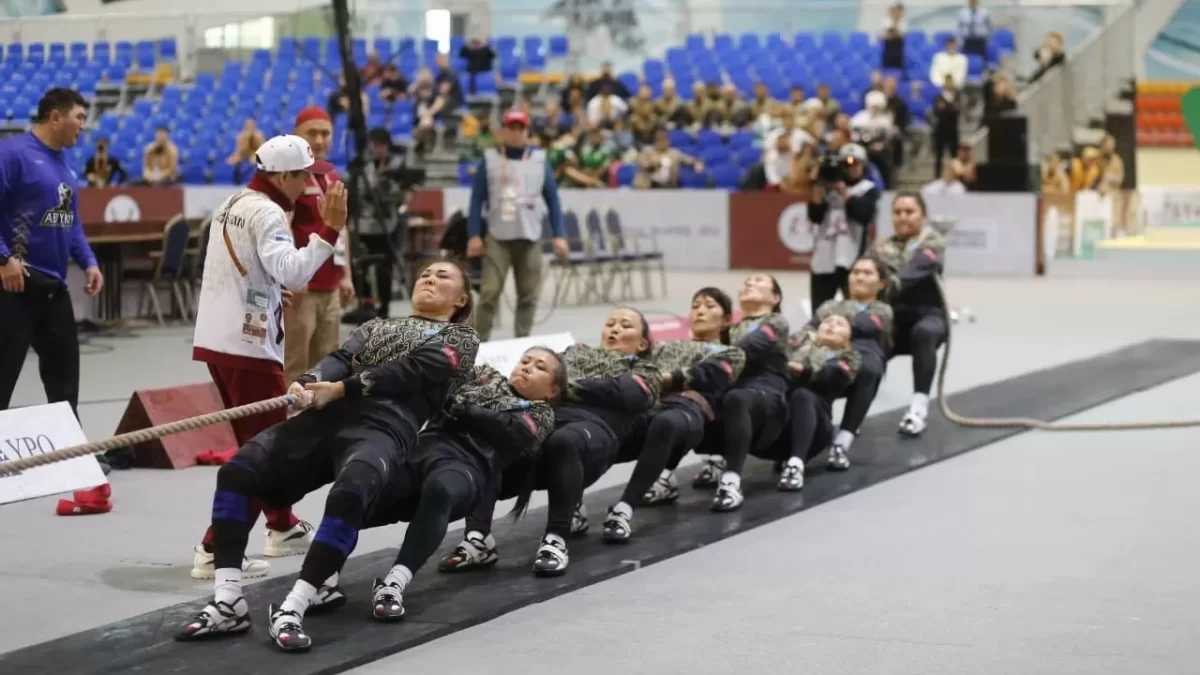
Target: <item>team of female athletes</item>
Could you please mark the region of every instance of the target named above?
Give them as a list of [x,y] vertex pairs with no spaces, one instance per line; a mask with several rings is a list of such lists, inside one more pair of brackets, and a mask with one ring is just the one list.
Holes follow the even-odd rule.
[[[674,470],[690,450],[707,455],[693,487],[714,489],[713,511],[735,511],[745,502],[740,476],[750,455],[774,462],[780,491],[802,490],[805,466],[820,454],[831,471],[850,468],[850,447],[892,355],[913,356],[914,396],[899,433],[914,437],[924,431],[938,348],[946,336],[945,316],[935,278],[943,267],[941,236],[926,226],[922,197],[902,192],[891,204],[895,235],[879,241],[849,268],[843,299],[823,302],[807,326],[791,328],[780,313],[783,292],[773,276],[754,273],[743,282],[737,298],[742,317],[735,323],[731,298],[711,286],[695,292],[689,314],[692,339],[652,343],[647,320],[634,308],[613,309],[601,330],[599,346],[573,345],[560,354],[538,347],[526,351],[508,376],[475,362],[479,338],[468,325],[471,305],[468,281],[459,267],[445,261],[429,265],[414,285],[412,317],[371,320],[291,387],[301,413],[253,438],[219,471],[213,509],[214,597],[177,637],[186,640],[245,632],[251,624],[240,581],[254,503],[287,508],[308,493],[331,483],[324,514],[292,591],[269,611],[269,633],[283,651],[306,651],[313,642],[302,626],[306,612],[334,609],[347,601],[338,587],[338,573],[356,545],[360,530],[406,521],[409,525],[393,567],[374,583],[372,615],[383,622],[403,619],[405,587],[438,548],[451,522],[466,517],[465,539],[437,565],[445,573],[494,565],[500,555],[490,527],[497,500],[517,497],[515,513],[523,512],[535,490],[548,492],[546,529],[532,561],[537,576],[564,575],[570,564],[568,540],[589,530],[582,493],[616,463],[637,462],[621,499],[609,508],[602,525],[603,541],[617,543],[632,539],[635,507],[670,502],[680,496]],[[832,406],[840,396],[848,399],[839,429],[834,428]]]

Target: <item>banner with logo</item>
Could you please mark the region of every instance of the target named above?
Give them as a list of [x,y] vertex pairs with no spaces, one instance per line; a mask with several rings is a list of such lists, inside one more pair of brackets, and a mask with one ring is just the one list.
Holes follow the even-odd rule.
[[[59,449],[86,443],[86,438],[68,403],[56,403],[0,411],[0,461],[13,461],[49,453]],[[84,456],[12,473],[0,474],[0,504],[4,504],[95,487],[108,482],[96,460],[90,456]]]
[[729,266],[734,269],[808,270],[814,243],[811,226],[807,217],[807,206],[801,198],[791,194],[772,192],[733,192],[729,198],[728,218],[730,223]]
[[[970,193],[961,195],[932,195],[927,198],[928,220],[946,233],[946,274],[962,276],[1031,276],[1036,274],[1038,238],[1038,209],[1036,196],[1030,193]],[[889,206],[895,194],[884,193],[876,222],[878,239],[894,234]]]
[[[725,191],[677,190],[601,190],[563,189],[559,192],[565,221],[573,220],[585,235],[590,231],[610,232],[618,226],[629,241],[645,252],[654,244],[663,253],[667,267],[676,270],[725,270],[729,264],[729,193]],[[443,212],[447,218],[459,209],[466,215],[471,191],[467,188],[446,188],[442,190],[444,202]]]
[[[207,185],[203,186],[189,186],[183,189],[183,212],[188,220],[201,220],[211,215],[229,196],[242,189],[242,186],[226,185]],[[441,190],[434,188],[415,190],[408,201],[409,212],[438,221],[442,220],[443,215]]]
[[1140,203],[1138,219],[1143,228],[1152,227],[1194,229],[1200,230],[1200,187],[1180,185],[1181,186],[1149,186],[1139,188]]
[[78,199],[80,216],[83,222],[85,232],[89,237],[114,236],[131,233],[127,224],[140,223],[161,228],[171,219],[184,211],[184,189],[176,187],[135,187],[116,186],[101,188],[84,188],[79,191]]

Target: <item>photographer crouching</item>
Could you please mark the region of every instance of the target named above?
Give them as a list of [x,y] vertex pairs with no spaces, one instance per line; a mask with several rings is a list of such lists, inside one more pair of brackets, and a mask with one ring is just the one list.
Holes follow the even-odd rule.
[[402,260],[407,230],[406,201],[412,189],[424,181],[425,174],[423,170],[408,168],[403,150],[393,146],[390,132],[383,128],[374,128],[368,134],[368,153],[363,169],[364,190],[359,193],[361,202],[357,227],[360,242],[368,257],[356,258],[355,273],[357,289],[367,289],[373,280],[374,292],[361,294],[360,306],[346,315],[343,320],[347,323],[360,324],[375,317],[388,318],[393,289],[394,274],[398,261]]
[[875,219],[881,190],[874,181],[866,178],[867,152],[861,145],[847,144],[835,154],[826,155],[821,160],[807,206],[809,220],[814,228],[814,244],[811,262],[810,296],[813,312],[826,301],[834,298],[839,290],[847,298],[849,273],[855,261],[867,252],[869,231]]

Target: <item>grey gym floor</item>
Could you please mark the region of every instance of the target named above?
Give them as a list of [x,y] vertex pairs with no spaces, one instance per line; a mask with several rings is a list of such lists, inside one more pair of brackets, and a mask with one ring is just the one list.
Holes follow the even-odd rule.
[[[1200,470],[1195,431],[1090,434],[1025,434],[827,504],[715,545],[509,615],[354,671],[363,673],[432,672],[471,663],[490,675],[571,669],[583,672],[779,672],[797,669],[830,674],[1195,673],[1200,649],[1191,638],[1189,609],[1200,605],[1200,586],[1192,573],[1199,546],[1191,517],[1200,501],[1192,479]],[[29,645],[207,594],[209,585],[188,578],[192,548],[208,520],[214,469],[114,472],[114,512],[99,517],[54,517],[53,497],[0,507],[0,585],[10,611],[0,616],[0,651]],[[958,327],[947,388],[954,391],[1099,353],[1151,337],[1198,337],[1200,281],[1096,279],[1072,269],[1071,276],[1024,280],[950,279],[952,301],[973,308],[980,322]],[[206,372],[189,360],[188,328],[144,331],[139,339],[93,340],[113,351],[83,358],[82,422],[89,439],[111,435],[132,390],[205,380]],[[1197,416],[1200,377],[1192,377],[1090,411],[1076,419],[1115,421]],[[742,273],[673,274],[668,299],[633,303],[653,316],[686,311],[692,289],[715,283],[734,291]],[[588,341],[598,329],[607,308],[560,308],[539,328],[544,332],[567,330]],[[907,359],[895,360],[875,406],[880,411],[906,404],[911,385]],[[32,355],[13,403],[34,404],[43,401]],[[360,553],[396,545],[402,529],[364,532]],[[808,295],[805,275],[780,275],[789,301]],[[317,493],[297,506],[301,517],[318,519],[325,494]],[[299,558],[272,560],[272,574],[298,570]],[[508,542],[506,555],[530,555],[535,542]],[[622,483],[630,468],[618,466],[597,487]],[[251,538],[251,554],[262,547],[258,533]]]

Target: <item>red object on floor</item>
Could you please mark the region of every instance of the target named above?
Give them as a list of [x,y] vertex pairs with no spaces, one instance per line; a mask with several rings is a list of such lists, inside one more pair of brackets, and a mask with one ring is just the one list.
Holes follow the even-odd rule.
[[237,453],[238,448],[234,447],[223,451],[207,450],[198,453],[195,458],[198,465],[224,465]]
[[112,505],[109,499],[111,495],[111,487],[108,483],[92,489],[74,492],[74,500],[59,500],[56,509],[56,513],[61,516],[102,514],[111,511]]

